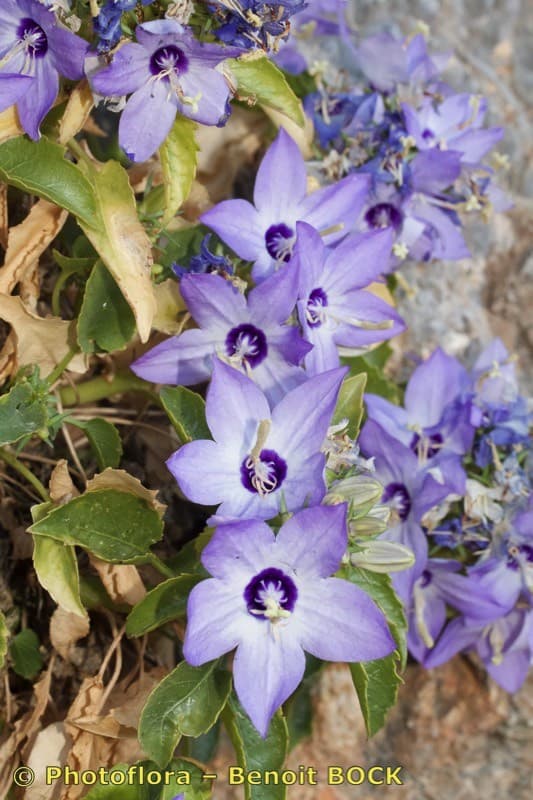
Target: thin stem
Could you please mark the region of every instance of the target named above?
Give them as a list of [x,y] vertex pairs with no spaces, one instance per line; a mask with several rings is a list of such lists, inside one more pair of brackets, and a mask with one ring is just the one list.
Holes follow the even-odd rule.
[[93,167],[93,163],[81,146],[78,141],[73,138],[68,141],[67,146],[70,151],[77,157],[77,159],[84,162],[92,167]]
[[150,553],[147,563],[148,563],[161,573],[163,575],[169,578],[174,578],[176,576],[172,569],[165,564],[161,559],[153,553]]
[[77,348],[70,348],[69,350],[63,358],[57,365],[51,373],[47,376],[46,380],[49,386],[52,386],[61,376],[74,356],[77,352]]
[[15,470],[29,482],[35,489],[44,502],[49,502],[50,500],[49,494],[43,485],[35,475],[17,459],[15,455],[4,448],[0,447],[0,458],[10,467]]
[[70,386],[62,387],[59,391],[60,398],[65,407],[94,402],[107,398],[113,395],[131,391],[143,392],[149,395],[153,401],[159,403],[159,398],[152,388],[152,384],[146,382],[132,374],[117,374],[110,380],[101,376],[93,378],[88,381]]

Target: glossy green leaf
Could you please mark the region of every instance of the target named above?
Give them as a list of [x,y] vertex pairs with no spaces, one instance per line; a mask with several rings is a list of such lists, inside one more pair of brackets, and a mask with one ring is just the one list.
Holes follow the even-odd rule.
[[357,437],[363,413],[363,396],[365,389],[367,377],[365,372],[357,375],[353,375],[345,379],[342,383],[333,417],[333,423],[337,423],[344,419],[348,419],[348,427],[347,431],[349,436],[354,439]]
[[77,560],[73,546],[67,545],[45,536],[34,536],[33,562],[39,582],[48,592],[59,606],[66,610],[79,616],[85,617],[87,613],[82,604],[80,596],[80,584]]
[[30,382],[25,381],[16,385],[6,394],[0,397],[0,445],[16,442],[28,435],[46,430],[48,415],[45,395],[37,390]]
[[94,267],[87,281],[82,304],[78,320],[78,341],[83,352],[90,353],[103,351],[108,352],[124,349],[133,336],[135,329],[135,319],[130,308],[113,277],[100,261]]
[[103,560],[114,563],[137,563],[146,561],[150,552],[150,546],[162,537],[162,522],[157,512],[145,501],[133,494],[112,489],[102,489],[88,492],[55,509],[44,518],[33,525],[29,530],[36,535],[45,535],[67,544],[81,546]]
[[164,195],[165,207],[161,223],[164,227],[175,215],[189,195],[196,172],[198,147],[195,140],[196,123],[182,116],[178,115],[170,132],[159,151],[164,184]]
[[64,208],[81,220],[91,223],[96,212],[95,196],[91,185],[78,167],[65,159],[65,148],[43,137],[35,142],[24,135],[7,141],[0,145],[0,179],[28,193],[42,197]]
[[183,661],[151,692],[141,715],[139,730],[139,738],[144,751],[162,767],[167,764],[182,736],[190,736],[195,737],[208,731],[216,721],[226,703],[231,687],[231,676],[229,672],[218,670],[216,660],[201,667],[193,667]]
[[[232,693],[223,714],[223,721],[232,741],[237,757],[237,764],[247,772],[251,770],[258,770],[262,772],[269,770],[281,771],[283,767],[288,749],[288,733],[286,721],[279,710],[272,718],[267,736],[263,739],[258,732],[234,695]],[[255,785],[245,784],[243,787],[246,800],[283,800],[286,796],[286,787],[282,785],[267,785],[262,783]]]
[[350,664],[350,670],[363,715],[368,736],[372,736],[383,727],[388,711],[395,705],[399,686],[402,681],[397,669],[398,661],[394,653],[384,658],[372,661]]
[[116,427],[110,422],[101,418],[96,418],[88,421],[82,421],[74,419],[69,419],[69,422],[84,431],[88,439],[98,464],[98,468],[100,472],[109,467],[114,468],[118,467],[122,456],[122,445],[119,433]]
[[200,576],[192,575],[183,575],[162,582],[148,593],[131,611],[127,619],[126,628],[127,635],[135,637],[143,635],[178,617],[183,617],[186,613],[188,597],[192,588],[201,580]]
[[302,127],[305,120],[301,103],[288,84],[283,74],[275,64],[264,56],[256,58],[245,57],[239,60],[231,59],[225,63],[237,82],[239,99],[243,99],[251,104],[258,103],[281,112]]
[[19,632],[10,642],[9,651],[12,666],[15,672],[22,677],[31,680],[39,673],[43,665],[43,659],[39,649],[40,645],[39,640],[36,634],[33,630],[26,628]]
[[9,631],[7,627],[6,620],[4,614],[0,610],[0,670],[4,665],[5,661],[5,657],[7,653],[8,647]]
[[160,393],[160,399],[167,414],[182,443],[189,442],[196,439],[212,439],[205,417],[205,402],[201,396],[185,387],[163,387]]

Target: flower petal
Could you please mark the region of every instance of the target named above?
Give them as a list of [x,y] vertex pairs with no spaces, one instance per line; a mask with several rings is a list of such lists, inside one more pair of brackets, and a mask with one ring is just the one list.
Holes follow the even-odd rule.
[[330,577],[338,568],[347,546],[346,504],[308,508],[300,511],[283,524],[276,538],[276,553],[294,567],[298,574],[307,577]]
[[230,283],[218,275],[209,274],[190,274],[183,277],[180,283],[180,291],[194,320],[203,328],[217,328],[226,332],[238,322],[242,322],[246,309],[246,301],[243,295]]
[[131,364],[131,368],[134,373],[145,380],[172,385],[192,385],[206,381],[210,377],[212,366],[212,359],[216,351],[216,347],[219,342],[211,333],[196,329],[186,331],[179,336],[170,338],[151,349]]
[[139,44],[129,42],[116,52],[110,65],[103,69],[94,73],[90,78],[91,84],[95,91],[104,96],[126,95],[138,91],[147,80],[150,74],[149,69],[149,57],[145,48]]
[[185,116],[206,125],[217,125],[222,122],[228,113],[228,103],[230,91],[227,81],[222,74],[215,70],[191,66],[184,75],[180,77],[180,83],[186,97],[193,100],[194,104],[184,103],[179,100],[181,113]]
[[205,505],[214,505],[231,498],[235,490],[239,491],[238,478],[234,465],[228,462],[223,449],[217,443],[207,440],[197,440],[184,445],[169,458],[166,463],[170,471],[174,476],[183,494],[193,502]]
[[297,145],[284,129],[280,128],[278,135],[267,151],[259,167],[256,177],[254,191],[254,203],[257,209],[262,213],[266,212],[273,222],[285,222],[284,218],[289,210],[302,201],[306,192],[306,173],[305,162]]
[[208,211],[201,215],[200,220],[203,224],[209,227],[217,233],[223,241],[231,247],[240,258],[253,261],[266,251],[265,244],[264,231],[257,212],[253,205],[244,200],[236,199],[221,202]]
[[218,526],[212,538],[202,552],[201,561],[210,574],[217,578],[233,581],[236,575],[246,574],[248,580],[267,566],[274,558],[278,558],[276,540],[273,532],[267,524],[259,520],[243,520]]
[[262,420],[269,420],[271,415],[268,403],[264,395],[254,382],[232,367],[215,358],[213,369],[213,377],[207,394],[206,407],[207,423],[216,442],[226,443],[239,453],[241,447],[253,446],[253,440],[256,435],[258,423]]
[[[162,81],[146,83],[131,95],[122,113],[119,125],[119,143],[131,160],[139,162],[146,161],[158,148],[163,142],[170,131],[176,117],[177,109],[173,102],[168,100],[167,88]],[[153,124],[156,119],[158,124]]]
[[35,78],[17,103],[18,114],[22,126],[28,135],[35,140],[40,139],[40,125],[46,115],[51,108],[57,96],[59,88],[58,74],[48,58],[41,59],[35,59]]
[[256,620],[254,635],[241,642],[237,650],[233,665],[234,684],[237,695],[242,705],[262,737],[266,737],[270,721],[274,713],[293,692],[302,680],[305,668],[305,657],[300,645],[291,634],[291,628],[279,626],[274,634],[269,623],[265,620]]
[[334,184],[317,190],[306,197],[300,204],[298,210],[298,219],[303,220],[321,232],[338,225],[340,229],[323,237],[324,244],[330,244],[342,238],[354,227],[368,195],[370,187],[370,175],[350,175]]

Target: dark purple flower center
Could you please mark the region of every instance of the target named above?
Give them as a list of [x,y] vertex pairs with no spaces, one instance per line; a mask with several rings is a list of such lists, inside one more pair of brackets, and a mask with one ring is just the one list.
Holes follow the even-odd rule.
[[265,234],[266,249],[272,258],[279,261],[289,261],[295,240],[295,231],[284,223],[279,223],[268,228]]
[[403,216],[400,210],[390,203],[379,203],[367,210],[365,216],[365,220],[370,227],[377,229],[387,228],[392,226],[395,230],[399,230],[402,224]]
[[382,503],[389,503],[391,507],[395,509],[401,521],[405,520],[409,514],[411,507],[411,499],[405,484],[394,482],[387,485],[384,490],[382,497]]
[[245,362],[249,367],[254,368],[264,360],[268,353],[268,347],[266,337],[263,331],[250,324],[245,323],[231,329],[228,334],[225,341],[226,353],[231,358],[237,358],[241,364]]
[[293,611],[298,594],[297,588],[292,578],[278,568],[268,567],[253,577],[244,590],[244,598],[249,613],[263,619],[268,619],[273,622],[288,616]]
[[512,544],[508,547],[507,554],[507,566],[514,570],[518,570],[525,561],[529,564],[533,563],[533,545],[523,544],[518,545]]
[[413,438],[410,445],[411,448],[417,455],[426,447],[425,455],[427,458],[431,458],[437,454],[442,449],[443,439],[442,435],[438,433],[427,436],[426,434],[422,439],[419,434],[414,434]]
[[185,73],[188,67],[188,60],[184,52],[180,48],[175,45],[170,44],[157,49],[152,55],[150,59],[150,70],[154,76],[158,76],[169,81],[172,74],[179,75]]
[[287,465],[284,459],[282,458],[273,450],[263,449],[259,454],[259,458],[255,458],[251,455],[247,456],[243,462],[240,469],[241,473],[241,481],[244,487],[250,492],[265,496],[275,491],[281,486],[287,475]]
[[419,580],[419,584],[421,588],[425,588],[426,587],[431,583],[432,579],[432,575],[430,571],[428,570],[424,570],[421,575]]
[[431,141],[435,139],[435,134],[429,129],[427,128],[423,130],[422,134],[422,138],[427,142]]
[[30,18],[23,18],[20,22],[17,31],[18,40],[23,43],[25,49],[31,56],[38,57],[44,57],[48,50],[48,40],[46,34],[39,24]]
[[310,327],[317,327],[321,325],[325,322],[325,315],[324,310],[328,305],[328,298],[326,293],[322,288],[318,287],[318,288],[313,289],[309,295],[306,306],[306,316],[307,322]]

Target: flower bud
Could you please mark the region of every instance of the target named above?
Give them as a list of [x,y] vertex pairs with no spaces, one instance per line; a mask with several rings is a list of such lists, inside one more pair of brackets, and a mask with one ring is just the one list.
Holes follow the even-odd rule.
[[354,566],[361,567],[374,572],[381,573],[386,573],[402,571],[411,567],[415,563],[415,558],[412,551],[400,544],[379,540],[372,540],[368,542],[365,542],[361,551],[350,554],[350,563]]

